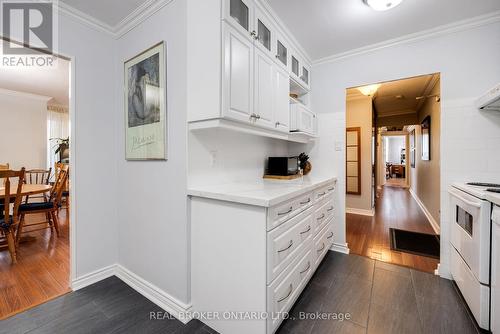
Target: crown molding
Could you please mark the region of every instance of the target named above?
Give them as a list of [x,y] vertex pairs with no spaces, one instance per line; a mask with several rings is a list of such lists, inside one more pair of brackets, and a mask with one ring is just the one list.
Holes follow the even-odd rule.
[[97,19],[65,3],[61,1],[58,1],[58,10],[62,13],[75,20],[91,28],[109,35],[114,39],[118,39],[143,22],[152,15],[168,4],[175,0],[147,0],[123,19],[116,25],[112,26]]
[[326,57],[318,59],[313,61],[313,65],[317,65],[334,62],[340,60],[368,53],[395,46],[428,39],[436,38],[442,36],[475,28],[495,23],[500,22],[500,10],[491,13],[463,20],[414,33],[381,42],[339,53]]
[[0,95],[16,97],[27,99],[35,100],[38,101],[47,102],[53,98],[49,96],[47,96],[41,95],[23,92],[21,91],[17,91],[0,88]]
[[113,30],[114,32],[115,38],[120,38],[134,28],[158,11],[167,5],[174,1],[172,0],[148,0],[137,8],[116,25]]
[[113,27],[85,13],[61,1],[57,1],[59,12],[93,29],[110,35],[114,37],[114,31]]

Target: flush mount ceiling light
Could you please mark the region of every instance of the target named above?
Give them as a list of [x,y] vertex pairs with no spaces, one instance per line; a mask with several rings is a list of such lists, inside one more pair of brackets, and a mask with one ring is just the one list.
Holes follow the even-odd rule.
[[356,88],[364,95],[369,96],[373,96],[377,91],[380,88],[381,84],[371,84],[373,85],[369,85]]
[[383,11],[391,9],[395,7],[400,4],[403,0],[363,0],[364,3],[373,9],[377,11]]

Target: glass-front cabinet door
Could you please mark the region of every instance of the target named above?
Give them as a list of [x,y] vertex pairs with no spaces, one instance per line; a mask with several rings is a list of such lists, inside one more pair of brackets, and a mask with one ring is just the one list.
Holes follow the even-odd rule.
[[273,52],[274,47],[272,41],[274,39],[275,29],[270,20],[257,6],[255,9],[255,18],[254,23],[255,29],[255,37],[256,43],[254,44],[267,54],[269,55]]
[[298,59],[293,55],[292,54],[291,61],[291,71],[293,75],[297,78],[301,77],[300,76],[300,68]]
[[224,19],[239,31],[249,38],[252,36],[253,28],[252,24],[253,16],[253,3],[248,0],[224,0],[225,9],[224,10]]
[[289,49],[284,39],[281,35],[277,34],[276,35],[275,45],[276,49],[276,54],[275,56],[279,65],[283,65],[281,66],[286,70],[288,70],[289,56]]
[[304,67],[302,67],[302,74],[301,78],[304,83],[308,86],[309,84],[309,71]]

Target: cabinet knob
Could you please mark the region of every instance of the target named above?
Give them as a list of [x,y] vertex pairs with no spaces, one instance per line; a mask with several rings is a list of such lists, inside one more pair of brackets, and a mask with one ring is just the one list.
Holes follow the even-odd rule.
[[280,122],[276,122],[275,125],[275,127],[278,127],[281,123]]
[[261,117],[261,116],[257,114],[255,117],[256,119],[260,119]]
[[251,32],[250,35],[255,38],[256,35],[257,37],[257,33],[255,30]]

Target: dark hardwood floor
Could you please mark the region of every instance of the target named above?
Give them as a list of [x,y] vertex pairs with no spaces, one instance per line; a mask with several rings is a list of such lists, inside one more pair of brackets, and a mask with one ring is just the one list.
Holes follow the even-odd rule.
[[[346,255],[330,251],[290,312],[290,318],[283,323],[277,334],[366,333],[402,334],[439,333],[469,334],[477,332],[466,308],[451,282],[430,274],[354,255]],[[150,319],[150,312],[161,312],[161,309],[139,294],[116,277],[111,277],[88,287],[65,295],[0,322],[0,334],[27,333],[39,334],[44,333],[145,333],[172,333],[176,334],[187,333],[207,334],[216,332],[198,320],[193,320],[186,325],[175,319],[166,317],[160,320]],[[333,317],[323,320],[310,318],[316,314],[345,315],[345,319],[341,321]],[[303,314],[310,314],[309,319],[303,319]]]
[[[65,209],[61,209],[59,214],[60,222],[60,233],[58,237],[48,229],[25,234],[31,237],[29,241],[20,244],[17,253],[17,264],[12,264],[7,248],[1,248],[0,255],[0,319],[4,318],[52,299],[70,291],[69,286],[69,212]],[[45,220],[45,214],[27,216],[27,222],[39,222]]]
[[405,266],[431,273],[436,269],[439,260],[427,257],[400,252],[390,250],[389,227],[424,233],[435,233],[422,210],[407,189],[396,187],[383,187],[376,204],[374,217],[351,214],[347,214],[346,221],[346,226],[347,240],[349,248],[352,253],[369,257],[373,259]]

